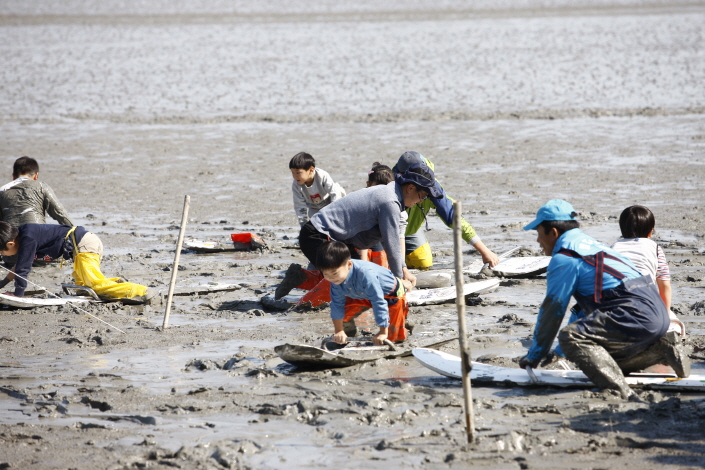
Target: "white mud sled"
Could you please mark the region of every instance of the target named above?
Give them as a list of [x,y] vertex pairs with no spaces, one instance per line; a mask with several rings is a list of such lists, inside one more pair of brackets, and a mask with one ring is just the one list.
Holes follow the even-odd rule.
[[[470,377],[473,384],[489,384],[531,387],[548,386],[567,388],[592,388],[596,386],[580,370],[552,370],[536,369],[529,371],[518,368],[511,368],[488,365],[476,362],[472,362]],[[705,391],[705,376],[699,375],[692,375],[687,378],[679,378],[674,374],[637,373],[625,377],[628,384],[633,387],[660,390],[687,392],[700,392]],[[439,374],[455,379],[461,379],[461,358],[444,352],[426,348],[415,348],[413,352],[414,357],[425,367]]]

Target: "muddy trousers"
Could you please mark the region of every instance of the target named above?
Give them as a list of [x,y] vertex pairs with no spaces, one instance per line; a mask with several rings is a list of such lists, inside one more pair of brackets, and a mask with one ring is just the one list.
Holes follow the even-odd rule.
[[602,338],[589,337],[576,331],[570,324],[559,333],[559,341],[568,359],[574,362],[597,387],[617,390],[626,398],[632,391],[623,376],[645,369],[654,365],[665,363],[668,348],[674,347],[669,342],[670,338],[664,336],[640,353],[624,358],[619,358],[619,354],[627,344],[616,342],[609,342]]
[[[302,226],[299,235],[299,244],[303,253],[312,265],[316,266],[316,259],[318,250],[323,243],[332,240],[327,235],[318,231],[309,220],[307,223]],[[352,259],[360,259],[358,252],[352,244],[346,243],[344,242],[350,250]]]
[[[409,309],[404,294],[400,297],[390,295],[385,297],[388,305],[389,313],[388,339],[393,342],[401,341],[407,338],[407,333],[405,324]],[[365,311],[371,308],[371,304],[369,300],[365,299],[360,299],[346,298],[345,311],[345,315],[343,319],[345,332],[355,329],[354,319]]]
[[[306,305],[312,307],[317,307],[327,302],[331,302],[330,291],[330,282],[324,279],[320,271],[301,269],[307,279],[302,283],[296,287],[308,291],[297,303],[298,306]],[[385,251],[378,252],[369,250],[369,261],[389,269]]]
[[99,238],[90,232],[87,232],[78,245],[78,252],[75,257],[74,262],[74,269],[72,275],[77,285],[85,286],[90,288],[95,291],[98,296],[107,299],[130,299],[140,296],[144,296],[149,288],[139,284],[124,282],[117,282],[120,278],[106,278],[101,271],[100,262],[103,250],[103,245]]

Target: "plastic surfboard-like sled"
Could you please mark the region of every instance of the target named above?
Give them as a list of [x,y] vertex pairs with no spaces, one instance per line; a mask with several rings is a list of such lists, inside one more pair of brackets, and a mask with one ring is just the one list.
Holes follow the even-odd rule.
[[[501,367],[473,362],[470,377],[473,384],[495,384],[523,386],[550,386],[568,388],[592,388],[596,386],[579,370],[553,370],[533,369],[535,380],[524,369]],[[697,392],[705,391],[705,376],[699,375],[692,375],[687,378],[679,378],[673,374],[640,373],[627,375],[626,380],[631,387],[686,392],[690,391]],[[444,352],[426,348],[415,348],[412,352],[415,358],[424,366],[433,371],[450,378],[461,379],[461,358]]]
[[[518,257],[501,259],[498,265],[489,269],[498,275],[505,277],[524,277],[540,275],[546,271],[551,258],[550,256],[537,256],[533,257]],[[481,260],[477,260],[464,268],[463,272],[467,274],[471,274],[475,275],[480,273],[484,266]]]
[[184,239],[182,247],[184,250],[188,250],[200,253],[212,253],[234,251],[249,251],[266,248],[266,242],[260,237],[253,233],[234,233],[230,235],[231,243],[212,241],[205,241],[192,238]]
[[286,344],[275,347],[275,351],[284,361],[297,366],[313,368],[325,368],[348,367],[354,365],[377,360],[384,357],[393,357],[390,353],[396,352],[396,347],[390,342],[385,345],[377,346],[372,343],[370,338],[348,338],[349,342],[343,346],[331,341],[324,341],[320,348],[308,345]]
[[45,298],[23,297],[17,297],[0,293],[0,304],[2,304],[22,309],[30,309],[38,307],[43,307],[65,305],[72,303],[85,303],[90,301],[90,298],[84,297],[69,296],[58,298]]
[[[456,286],[433,289],[416,289],[406,294],[407,301],[410,306],[428,305],[441,304],[455,300],[457,292]],[[464,285],[464,297],[475,293],[477,295],[493,291],[498,287],[500,283],[499,279],[490,279],[481,281],[471,282]]]
[[[410,306],[429,305],[441,304],[455,300],[456,296],[456,286],[432,289],[416,289],[406,294],[407,301]],[[285,296],[276,301],[273,294],[267,294],[259,300],[265,307],[281,310],[287,310],[297,304],[304,295],[290,294]],[[493,291],[500,285],[500,279],[489,279],[487,280],[472,282],[464,285],[464,295],[481,294]],[[316,308],[323,308],[328,304],[324,304]]]
[[325,369],[330,368],[347,367],[386,358],[392,358],[410,356],[414,346],[422,345],[426,348],[438,347],[444,344],[457,340],[457,336],[443,338],[441,339],[417,338],[413,337],[401,343],[393,344],[387,340],[385,345],[378,346],[373,344],[370,337],[348,338],[348,343],[343,345],[333,342],[330,337],[323,340],[321,347],[298,344],[286,344],[274,347],[275,351],[280,358],[290,364],[305,368]]
[[506,277],[527,277],[539,275],[546,272],[551,256],[512,257],[512,255],[521,249],[521,245],[516,247],[501,254],[497,257],[501,260],[496,267],[491,268],[480,260],[475,261],[469,265],[464,267],[463,272],[470,275],[475,275],[479,274],[486,268],[499,276]]
[[433,270],[429,271],[415,272],[416,278],[416,288],[421,289],[428,289],[448,287],[452,285],[453,271],[449,270]]

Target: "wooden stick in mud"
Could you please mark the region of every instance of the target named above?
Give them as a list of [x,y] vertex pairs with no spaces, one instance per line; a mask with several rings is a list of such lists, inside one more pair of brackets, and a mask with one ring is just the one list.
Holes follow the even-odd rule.
[[190,202],[190,196],[186,195],[184,200],[184,204],[180,229],[176,247],[174,262],[167,298],[165,311],[162,328],[167,329],[171,306],[178,270],[178,265],[184,237]]
[[466,430],[469,444],[473,442],[475,433],[472,403],[472,395],[470,377],[471,363],[466,334],[464,286],[462,250],[462,242],[461,221],[462,205],[460,201],[455,201],[454,206],[453,226],[454,238],[455,272],[456,296],[456,304],[458,316],[459,341],[461,361],[462,380],[464,395],[464,409],[466,417]]

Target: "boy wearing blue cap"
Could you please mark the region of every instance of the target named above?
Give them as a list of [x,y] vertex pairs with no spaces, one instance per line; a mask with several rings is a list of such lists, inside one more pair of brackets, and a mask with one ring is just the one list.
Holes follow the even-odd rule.
[[[406,267],[400,241],[400,214],[403,209],[422,202],[428,197],[440,197],[432,170],[422,163],[413,165],[403,174],[396,176],[395,181],[353,192],[325,207],[302,226],[299,237],[299,242],[302,252],[312,264],[316,263],[317,251],[322,244],[330,240],[340,241],[348,245],[354,258],[359,258],[356,249],[369,249],[380,241],[388,258],[390,269],[396,277],[414,282],[413,277]],[[280,298],[296,287],[311,289],[323,278],[321,274],[301,269],[300,265],[294,264],[288,269],[283,281],[276,290],[275,297]]]
[[[433,259],[430,245],[421,229],[426,221],[426,215],[434,208],[437,214],[448,227],[452,228],[453,224],[454,201],[446,193],[440,183],[436,182],[436,188],[439,195],[430,197],[421,203],[407,209],[408,217],[408,223],[405,233],[405,250],[406,262],[410,267],[422,269],[432,267]],[[498,264],[499,260],[498,256],[486,247],[474,229],[465,219],[461,217],[461,226],[462,238],[473,246],[481,256],[484,262],[493,267]],[[398,174],[405,172],[412,165],[422,163],[435,170],[432,162],[416,151],[407,151],[402,154],[392,170]]]
[[[691,364],[676,333],[666,333],[669,325],[668,313],[651,278],[642,276],[627,258],[583,233],[580,229],[573,207],[565,200],[555,199],[548,202],[538,210],[535,220],[524,227],[524,230],[537,230],[537,240],[546,255],[552,257],[547,273],[547,291],[536,321],[533,343],[528,352],[519,362],[520,367],[537,367],[542,358],[546,356],[557,333],[560,345],[567,359],[575,363],[598,387],[618,390],[627,399],[634,393],[624,379],[624,375],[661,363],[671,366],[679,377],[688,377]],[[568,325],[558,332],[572,295],[582,309],[572,317]]]

